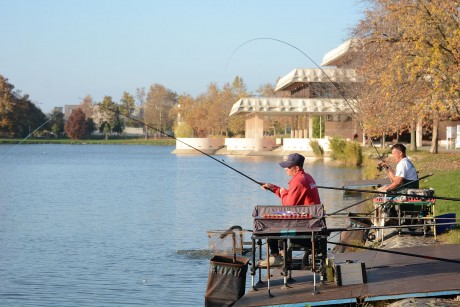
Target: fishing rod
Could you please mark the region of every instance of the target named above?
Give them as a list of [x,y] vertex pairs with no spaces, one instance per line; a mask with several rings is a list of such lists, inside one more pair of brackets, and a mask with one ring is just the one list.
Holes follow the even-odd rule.
[[[359,202],[346,207],[327,215],[334,215],[345,210],[355,206],[369,200],[374,198],[375,197],[371,197],[360,201]],[[411,184],[414,182],[416,182],[431,176],[434,174],[429,174],[415,180],[411,181],[404,184],[398,187],[398,189],[410,184]],[[383,205],[391,201],[394,198],[391,198],[391,199],[380,205]]]
[[434,199],[445,200],[456,201],[460,201],[460,198],[447,197],[439,196],[430,196],[418,195],[414,194],[400,193],[389,191],[384,192],[382,191],[377,191],[358,189],[354,189],[342,188],[323,186],[317,186],[317,188],[327,189],[338,190],[354,192],[362,193],[366,193],[383,194],[391,196],[389,197],[398,196],[415,197],[423,199]]
[[[378,156],[378,159],[384,164],[386,164],[385,160],[383,159],[383,155],[380,155],[380,154],[376,147],[373,143],[372,138],[370,138],[371,142],[370,142],[372,146],[375,150]],[[389,172],[388,167],[385,167],[385,169],[388,176],[389,174]],[[381,167],[383,167],[379,165],[378,167],[379,171],[381,171]],[[391,177],[390,179],[392,181],[393,181]]]
[[420,258],[424,259],[441,261],[445,262],[449,262],[453,263],[460,264],[460,261],[458,260],[443,258],[438,257],[428,256],[417,254],[403,252],[391,250],[386,250],[369,247],[366,247],[362,246],[343,243],[327,241],[328,244],[332,244],[342,246],[356,248],[374,251],[388,253],[407,256]]
[[224,162],[199,149],[181,140],[170,134],[163,131],[163,130],[159,129],[147,124],[144,122],[138,119],[125,114],[120,113],[118,109],[118,107],[116,110],[110,109],[111,111],[121,115],[129,119],[139,123],[151,129],[177,141],[201,153],[219,163],[227,167],[248,179],[257,184],[261,187],[265,184],[256,180],[236,169],[230,166]]

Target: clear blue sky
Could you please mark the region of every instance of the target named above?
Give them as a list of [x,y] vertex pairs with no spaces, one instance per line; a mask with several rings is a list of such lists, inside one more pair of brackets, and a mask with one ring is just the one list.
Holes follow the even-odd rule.
[[350,36],[350,30],[362,17],[363,3],[359,0],[244,0],[238,1],[194,0],[0,0],[0,25],[2,36],[0,42],[0,74],[7,78],[19,90],[30,95],[30,99],[47,114],[53,107],[80,103],[82,97],[90,94],[97,103],[107,94],[117,102],[125,90],[134,95],[136,89],[158,83],[180,94],[187,93],[195,97],[206,92],[209,84],[214,81],[220,87],[238,76],[242,77],[249,90],[254,93],[259,86],[268,83],[275,84],[276,80],[296,68],[310,68],[316,66],[297,50],[281,43],[265,40],[259,40],[244,45],[232,56],[232,52],[243,43],[254,38],[269,37],[285,41],[297,47],[319,64],[325,53],[336,47]]

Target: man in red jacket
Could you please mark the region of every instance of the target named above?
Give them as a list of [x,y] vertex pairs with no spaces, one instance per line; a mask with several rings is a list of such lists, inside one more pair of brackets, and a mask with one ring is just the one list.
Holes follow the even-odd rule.
[[[287,174],[292,178],[289,182],[289,187],[287,189],[268,183],[263,184],[262,187],[275,193],[281,200],[283,206],[294,206],[318,204],[321,203],[318,190],[315,181],[310,174],[306,173],[303,168],[305,157],[297,153],[294,153],[289,155],[285,161],[279,163],[280,166],[284,168]],[[278,244],[277,240],[267,240],[270,247],[271,255],[269,259],[271,266],[280,266],[283,262],[279,252]],[[258,265],[263,266],[267,266],[267,260],[264,260]]]

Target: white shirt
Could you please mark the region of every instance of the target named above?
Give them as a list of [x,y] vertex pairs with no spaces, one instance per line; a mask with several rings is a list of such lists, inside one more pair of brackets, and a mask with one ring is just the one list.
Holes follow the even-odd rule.
[[405,157],[398,163],[396,167],[395,176],[399,177],[403,177],[405,179],[410,181],[417,180],[418,178],[415,168],[408,158],[406,157]]

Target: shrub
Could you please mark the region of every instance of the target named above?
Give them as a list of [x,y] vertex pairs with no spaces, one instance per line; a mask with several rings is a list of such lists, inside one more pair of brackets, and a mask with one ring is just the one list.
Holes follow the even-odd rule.
[[334,137],[330,139],[330,147],[332,152],[331,157],[332,159],[340,161],[346,165],[360,166],[363,161],[362,151],[361,147],[358,142],[352,141],[347,141],[341,138]]
[[315,157],[320,158],[322,158],[324,153],[324,151],[323,149],[317,140],[310,140],[310,146],[312,149],[314,153]]
[[361,147],[358,142],[354,141],[347,141],[345,145],[344,154],[345,160],[345,164],[350,165],[356,166],[360,166],[361,165],[363,161],[363,157]]
[[373,159],[371,155],[365,155],[363,158],[363,164],[362,162],[363,168],[363,175],[364,179],[375,179],[379,177],[381,173],[377,167],[377,163],[375,159]]
[[174,128],[174,132],[175,136],[180,138],[191,137],[193,136],[193,132],[191,127],[187,124],[185,123],[181,123]]
[[344,139],[336,137],[334,137],[329,140],[330,142],[330,147],[332,152],[331,157],[332,159],[337,160],[344,161],[344,154],[346,143],[346,141]]

